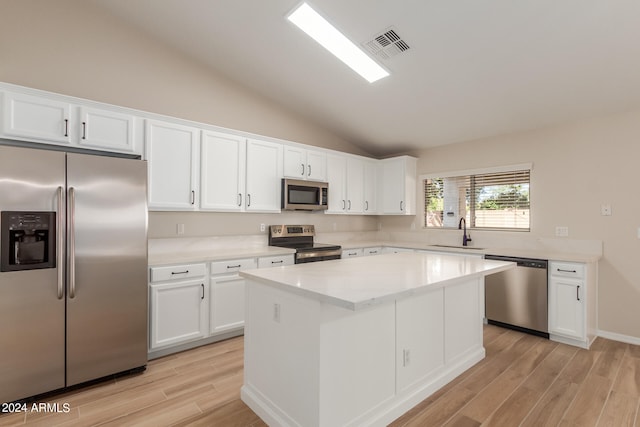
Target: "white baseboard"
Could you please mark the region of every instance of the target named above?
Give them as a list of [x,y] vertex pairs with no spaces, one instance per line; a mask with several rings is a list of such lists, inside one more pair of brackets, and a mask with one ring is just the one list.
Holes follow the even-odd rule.
[[635,345],[640,345],[640,338],[621,334],[600,330],[598,330],[597,335],[604,338],[617,341]]

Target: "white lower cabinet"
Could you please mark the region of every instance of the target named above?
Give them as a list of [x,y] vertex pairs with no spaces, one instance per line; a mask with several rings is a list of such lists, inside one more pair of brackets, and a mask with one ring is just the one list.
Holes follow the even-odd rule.
[[211,335],[219,333],[244,327],[245,307],[245,279],[239,276],[239,272],[243,270],[252,269],[257,267],[257,262],[255,258],[250,258],[246,259],[232,260],[211,263],[210,290],[210,331]]
[[150,350],[181,344],[206,337],[208,333],[208,327],[207,316],[209,299],[206,291],[207,285],[204,264],[190,264],[168,267],[151,268],[150,301]]
[[597,262],[582,263],[549,261],[549,281],[548,285],[549,293],[548,303],[549,313],[549,333],[552,340],[582,347],[588,349],[596,337],[596,306],[595,295],[597,295]]

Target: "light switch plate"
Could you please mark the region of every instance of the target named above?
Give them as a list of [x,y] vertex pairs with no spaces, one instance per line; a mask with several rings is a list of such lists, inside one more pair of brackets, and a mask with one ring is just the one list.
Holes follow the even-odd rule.
[[556,226],[555,231],[556,238],[557,237],[568,237],[569,233],[568,227],[566,226]]

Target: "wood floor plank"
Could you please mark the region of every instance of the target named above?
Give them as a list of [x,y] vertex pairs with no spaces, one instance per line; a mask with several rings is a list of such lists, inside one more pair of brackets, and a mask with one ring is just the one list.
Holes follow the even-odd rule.
[[603,412],[597,425],[599,427],[631,427],[635,425],[635,421],[637,414],[640,398],[629,396],[615,391],[611,391]]
[[[481,361],[392,423],[392,427],[454,426],[471,427],[486,425],[509,426],[513,425],[530,426],[591,425],[614,426],[637,425],[640,402],[640,347],[598,338],[589,351],[490,325],[484,325],[486,358]],[[265,423],[240,399],[240,389],[243,383],[243,337],[232,339],[152,360],[144,373],[115,379],[78,390],[73,390],[50,397],[45,402],[70,404],[70,414],[0,414],[0,426],[107,426],[146,425],[266,427]]]
[[624,357],[621,364],[616,380],[613,387],[613,390],[636,397],[640,397],[640,358],[630,357]]
[[579,389],[575,398],[565,413],[561,421],[566,422],[570,425],[575,425],[584,427],[595,426],[603,410],[612,385],[612,380],[596,375],[589,375],[585,380]]

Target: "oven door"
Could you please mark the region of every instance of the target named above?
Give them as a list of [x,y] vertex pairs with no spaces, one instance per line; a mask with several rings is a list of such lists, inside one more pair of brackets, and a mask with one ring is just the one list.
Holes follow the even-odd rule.
[[287,210],[326,210],[328,197],[328,183],[283,179],[282,182],[282,209]]

